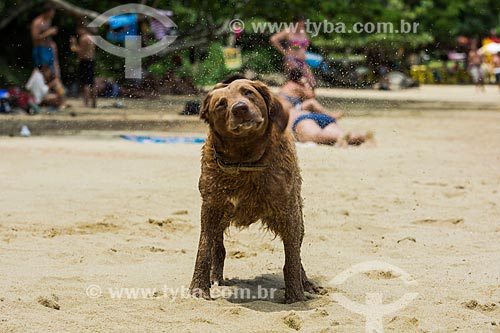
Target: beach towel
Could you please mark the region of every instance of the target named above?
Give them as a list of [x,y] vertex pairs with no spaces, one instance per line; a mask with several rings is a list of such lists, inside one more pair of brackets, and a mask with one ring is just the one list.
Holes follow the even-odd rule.
[[207,140],[202,137],[160,137],[148,136],[126,135],[120,135],[121,138],[131,141],[141,143],[167,144],[186,143],[203,143]]

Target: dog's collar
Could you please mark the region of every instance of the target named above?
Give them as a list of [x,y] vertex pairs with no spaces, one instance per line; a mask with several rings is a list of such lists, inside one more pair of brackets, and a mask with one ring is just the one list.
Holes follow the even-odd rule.
[[265,152],[254,162],[237,162],[235,163],[225,162],[223,158],[217,151],[214,146],[212,146],[214,151],[214,158],[217,164],[221,170],[227,173],[236,174],[241,171],[246,172],[252,172],[261,171],[265,170],[268,166],[264,164],[260,164],[258,163],[262,158]]

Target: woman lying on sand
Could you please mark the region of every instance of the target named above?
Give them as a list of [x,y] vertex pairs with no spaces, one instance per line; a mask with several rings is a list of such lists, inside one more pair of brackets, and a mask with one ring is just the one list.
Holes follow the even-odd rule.
[[343,112],[329,113],[315,98],[314,91],[302,74],[299,68],[290,70],[289,79],[280,90],[279,97],[285,110],[289,110],[290,117],[289,124],[297,140],[301,142],[314,142],[320,144],[327,144],[341,146],[346,144],[353,145],[360,145],[372,136],[371,132],[365,134],[350,132],[345,133],[335,121],[343,116]]

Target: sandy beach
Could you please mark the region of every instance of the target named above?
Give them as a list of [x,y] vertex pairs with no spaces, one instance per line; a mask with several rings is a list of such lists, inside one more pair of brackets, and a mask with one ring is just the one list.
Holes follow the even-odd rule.
[[[111,135],[47,136],[25,138],[0,136],[0,332],[365,332],[366,317],[349,310],[335,299],[339,294],[359,304],[366,303],[367,294],[379,293],[386,305],[409,293],[418,294],[409,304],[384,316],[382,323],[386,332],[500,332],[500,129],[500,111],[431,111],[404,115],[348,117],[340,123],[347,128],[373,129],[376,134],[376,146],[343,149],[321,146],[298,146],[298,155],[304,181],[303,189],[306,234],[302,248],[303,264],[311,279],[325,288],[324,295],[311,295],[308,302],[283,305],[282,242],[256,224],[247,230],[231,229],[225,240],[227,252],[225,275],[229,286],[213,288],[213,292],[222,296],[212,301],[188,298],[186,292],[192,274],[199,233],[200,198],[197,188],[201,144],[142,144],[126,141]],[[357,264],[375,261],[392,265],[408,273],[414,283],[406,283],[395,270],[385,269],[355,274],[341,284],[332,284],[332,279]],[[242,288],[248,288],[254,297],[259,288],[276,290],[273,299],[240,299],[231,294]],[[116,294],[125,288],[140,288],[139,294]]]

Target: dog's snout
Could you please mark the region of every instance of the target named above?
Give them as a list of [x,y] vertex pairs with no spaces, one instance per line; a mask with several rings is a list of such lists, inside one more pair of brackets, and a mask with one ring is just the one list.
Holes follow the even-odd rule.
[[233,105],[232,109],[231,110],[233,114],[233,115],[238,116],[244,115],[244,114],[248,113],[249,109],[247,104],[243,102],[240,101]]

